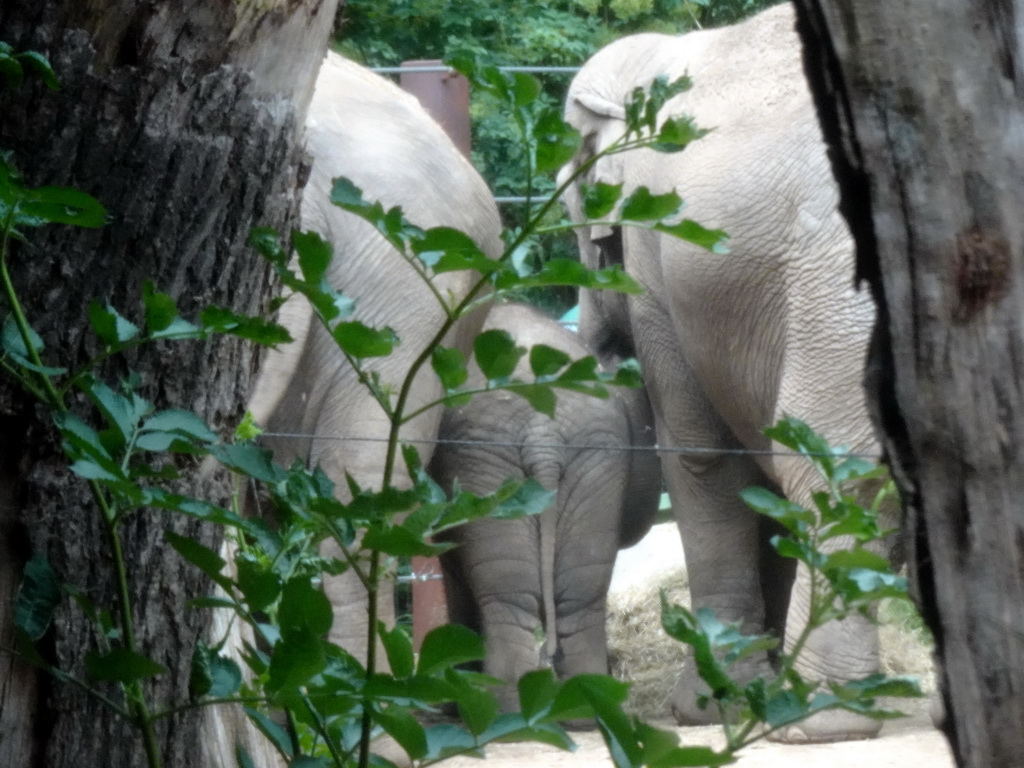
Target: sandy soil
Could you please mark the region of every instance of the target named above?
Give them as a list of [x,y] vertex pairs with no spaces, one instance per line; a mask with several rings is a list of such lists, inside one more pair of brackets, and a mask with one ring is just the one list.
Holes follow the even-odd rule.
[[[943,735],[932,727],[926,714],[922,713],[901,720],[888,722],[879,737],[873,740],[814,745],[783,745],[762,741],[750,746],[735,764],[743,768],[904,768],[911,765],[932,768],[954,768],[953,758]],[[600,735],[594,731],[572,734],[579,746],[575,752],[564,752],[548,746],[522,743],[493,745],[488,749],[486,762],[471,758],[457,758],[444,762],[447,768],[583,768],[612,765]],[[721,734],[717,727],[677,728],[681,744],[721,746]],[[667,724],[658,724],[664,728],[672,727]]]

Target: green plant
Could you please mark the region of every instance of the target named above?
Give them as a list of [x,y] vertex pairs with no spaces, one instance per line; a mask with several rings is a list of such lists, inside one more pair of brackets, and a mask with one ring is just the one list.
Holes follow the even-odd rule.
[[[10,277],[11,239],[23,240],[25,229],[51,223],[101,227],[107,215],[96,199],[72,189],[28,189],[5,156],[0,163],[0,280],[10,313],[3,328],[1,367],[44,405],[61,437],[71,470],[87,482],[106,529],[119,590],[116,605],[96,605],[74,584],[61,584],[44,558],[31,559],[16,600],[17,652],[58,679],[83,690],[136,726],[152,767],[161,763],[153,723],[189,708],[242,703],[252,721],[291,765],[381,765],[370,752],[373,738],[384,732],[424,766],[454,753],[473,752],[494,738],[529,737],[568,747],[571,743],[557,721],[595,715],[613,745],[634,731],[620,709],[625,685],[593,675],[559,684],[549,670],[532,673],[519,682],[522,712],[499,715],[489,678],[457,667],[482,657],[482,640],[461,627],[442,627],[429,634],[417,658],[405,630],[378,623],[375,598],[388,559],[442,551],[431,539],[446,528],[482,515],[508,517],[541,511],[549,496],[535,482],[510,482],[486,498],[458,492],[449,500],[424,473],[415,450],[400,443],[401,427],[419,413],[406,407],[411,381],[429,363],[448,391],[444,403],[460,402],[475,392],[463,388],[466,360],[440,342],[455,320],[484,300],[527,286],[571,285],[636,291],[636,285],[619,270],[586,271],[576,262],[553,260],[537,267],[517,257],[525,240],[554,203],[548,201],[528,227],[509,235],[506,256],[493,262],[464,234],[447,228],[420,230],[395,209],[386,210],[343,179],[335,181],[332,202],[371,222],[425,280],[448,270],[471,270],[480,274],[475,288],[457,304],[437,292],[448,318],[433,344],[394,387],[366,371],[365,360],[388,354],[397,340],[389,328],[371,328],[351,318],[353,304],[323,280],[331,255],[330,246],[313,233],[292,233],[298,271],[272,231],[254,231],[251,244],[268,259],[285,285],[304,296],[391,421],[389,448],[378,492],[349,485],[351,503],[337,501],[333,481],[317,468],[275,466],[270,453],[251,442],[258,429],[242,423],[233,442],[224,441],[192,412],[158,408],[139,395],[135,376],[113,387],[99,376],[104,360],[142,344],[229,333],[264,344],[283,343],[288,335],[277,325],[210,306],[194,322],[181,317],[172,297],[144,284],[140,325],[100,301],[91,304],[88,318],[99,352],[74,372],[45,364],[43,342],[26,318]],[[242,655],[248,674],[225,648],[226,636],[184,651],[192,653],[191,702],[151,702],[143,681],[166,671],[139,646],[127,582],[131,567],[121,549],[122,524],[147,508],[168,510],[223,526],[237,545],[232,563],[198,541],[166,531],[165,542],[210,577],[222,592],[193,601],[194,606],[230,610],[249,633]],[[604,374],[592,357],[574,361],[546,346],[528,350],[534,380],[518,381],[509,377],[524,351],[507,334],[492,331],[481,335],[474,345],[476,360],[489,379],[486,389],[507,388],[551,414],[559,387],[606,396],[606,386],[638,383],[635,365]],[[578,138],[550,111],[536,114],[526,107],[540,92],[534,80],[465,61],[466,73],[518,111],[532,169],[552,171],[574,150]],[[274,503],[276,525],[240,516],[238,511],[169,491],[166,484],[180,476],[172,454],[214,458],[243,478],[261,482]],[[369,653],[365,664],[325,639],[333,613],[318,584],[324,574],[354,571],[369,590]],[[67,596],[74,601],[95,626],[96,647],[88,652],[84,678],[51,666],[33,646],[48,631],[56,605]],[[615,151],[653,143],[673,150],[698,133],[672,122],[650,137],[659,101],[686,83],[655,86],[651,102],[637,93],[634,125]],[[621,215],[631,224],[665,227],[709,241],[722,237],[697,227],[661,223],[682,205],[676,195],[653,197],[642,190],[623,202]],[[411,713],[454,702],[466,725],[423,726]],[[398,460],[403,460],[415,482],[409,490],[397,490],[390,483]],[[618,192],[597,188],[591,204],[608,216]],[[338,560],[320,557],[319,543],[331,538],[345,554]],[[391,671],[380,672],[375,657],[376,639],[382,641]],[[76,395],[84,395],[91,408],[72,409]]]
[[[779,639],[769,636],[743,636],[735,626],[725,626],[704,608],[694,612],[668,603],[663,596],[663,625],[668,634],[693,647],[697,671],[711,691],[701,703],[718,709],[726,736],[726,752],[731,754],[770,733],[824,711],[839,708],[881,720],[902,715],[877,706],[877,697],[914,697],[922,695],[916,678],[873,676],[844,683],[804,680],[795,665],[813,630],[858,611],[874,621],[873,609],[884,598],[906,598],[906,580],[892,573],[887,559],[871,549],[892,532],[880,528],[879,513],[886,498],[896,491],[885,470],[832,445],[799,419],[788,417],[764,431],[771,439],[808,459],[817,470],[825,489],[813,493],[813,507],[804,507],[763,488],[750,488],[741,493],[748,506],[782,524],[788,535],[773,537],[772,545],[780,555],[798,560],[810,572],[811,594],[808,621],[789,648],[778,653],[778,674],[770,680],[759,678],[742,686],[729,673],[730,666],[752,655],[776,648]],[[839,536],[853,538],[853,547],[835,550],[826,543]],[[864,493],[874,493],[865,504]]]

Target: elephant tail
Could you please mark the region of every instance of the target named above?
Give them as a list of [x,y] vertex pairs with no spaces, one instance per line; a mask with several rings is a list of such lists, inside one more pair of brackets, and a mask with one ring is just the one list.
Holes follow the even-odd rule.
[[540,528],[539,541],[540,547],[541,583],[545,636],[543,655],[546,661],[550,661],[554,659],[558,649],[558,641],[555,590],[555,575],[556,541],[558,507],[553,505],[540,514]]

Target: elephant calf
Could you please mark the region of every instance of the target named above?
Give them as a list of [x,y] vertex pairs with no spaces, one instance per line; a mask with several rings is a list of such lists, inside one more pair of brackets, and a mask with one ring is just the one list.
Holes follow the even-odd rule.
[[[559,390],[555,419],[535,411],[523,398],[509,392],[482,393],[467,405],[446,411],[439,436],[445,441],[472,441],[477,444],[442,443],[435,451],[429,470],[436,481],[449,490],[457,479],[462,488],[480,494],[491,492],[509,477],[532,477],[557,495],[554,505],[540,515],[518,520],[478,520],[453,530],[448,538],[460,544],[442,557],[450,620],[473,628],[485,636],[486,650],[485,671],[511,683],[498,694],[504,709],[517,709],[514,682],[525,672],[551,664],[560,676],[608,672],[605,629],[605,599],[617,550],[637,542],[653,522],[660,490],[659,462],[653,452],[624,450],[652,440],[644,394],[620,389],[606,400]],[[576,359],[591,354],[576,335],[529,307],[504,305],[493,308],[485,327],[506,329],[521,347],[542,343],[562,350]],[[472,386],[483,386],[483,375],[477,369],[470,372]],[[531,379],[525,359],[516,376]]]

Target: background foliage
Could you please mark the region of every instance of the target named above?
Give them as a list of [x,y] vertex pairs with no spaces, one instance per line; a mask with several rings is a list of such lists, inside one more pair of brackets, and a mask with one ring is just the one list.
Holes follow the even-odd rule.
[[[483,0],[348,0],[337,19],[335,48],[346,56],[368,66],[396,66],[408,59],[445,59],[460,52],[481,54],[504,66],[580,66],[603,45],[627,34],[650,31],[674,34],[732,23],[781,0],[521,0],[510,4]],[[473,127],[473,162],[498,197],[526,194],[525,161],[519,133],[504,106],[485,93],[473,93],[471,107]],[[576,258],[575,238],[570,234],[532,238],[531,245],[537,259]],[[553,293],[532,291],[521,297],[557,315],[575,303],[575,291],[567,289]],[[572,73],[539,74],[544,90],[540,105],[561,105]],[[503,205],[503,215],[510,228],[519,227],[526,218],[521,206]],[[551,178],[537,180],[535,193],[544,194],[554,189]]]

